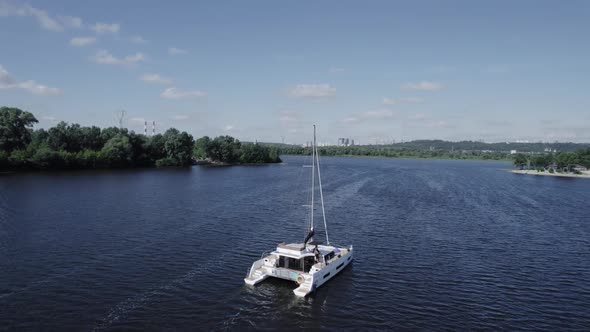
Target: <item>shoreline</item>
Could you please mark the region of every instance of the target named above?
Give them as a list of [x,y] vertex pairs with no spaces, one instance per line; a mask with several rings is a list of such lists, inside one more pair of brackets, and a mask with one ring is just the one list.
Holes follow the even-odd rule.
[[[464,158],[466,159],[458,158],[445,158],[423,157],[425,158],[418,157],[406,156],[402,157],[396,156],[397,157],[389,156],[381,156],[375,155],[369,156],[361,155],[344,154],[340,155],[328,155],[322,156],[322,158],[331,157],[340,157],[347,158],[345,157],[356,158],[372,158],[393,159],[416,160],[433,160],[456,161],[479,161],[502,162],[512,162],[512,159],[494,159],[472,158]],[[288,156],[310,156],[303,154],[282,154]]]
[[506,170],[509,172],[516,174],[528,175],[549,176],[559,177],[574,178],[581,178],[590,179],[590,171],[586,171],[581,174],[565,173],[560,173],[556,172],[554,173],[550,173],[547,171],[542,172],[538,172],[535,170]]

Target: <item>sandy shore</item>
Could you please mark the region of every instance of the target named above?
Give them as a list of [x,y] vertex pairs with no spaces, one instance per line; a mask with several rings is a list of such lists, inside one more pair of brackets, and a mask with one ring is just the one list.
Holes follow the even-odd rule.
[[561,177],[578,178],[586,178],[590,179],[590,171],[585,171],[581,173],[583,174],[563,173],[549,173],[548,171],[542,172],[538,172],[535,170],[507,170],[510,172],[518,174],[527,174],[532,175],[551,176]]

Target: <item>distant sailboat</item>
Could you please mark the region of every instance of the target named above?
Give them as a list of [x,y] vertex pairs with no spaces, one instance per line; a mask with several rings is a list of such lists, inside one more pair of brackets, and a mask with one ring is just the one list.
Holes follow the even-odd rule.
[[[257,284],[269,277],[272,277],[295,281],[299,286],[294,291],[295,295],[303,297],[314,291],[345,268],[353,260],[353,249],[352,245],[347,248],[341,248],[330,245],[327,230],[319,161],[316,139],[316,129],[314,124],[314,130],[312,150],[312,170],[310,216],[310,223],[303,243],[281,243],[268,255],[254,262],[250,268],[244,280],[246,284],[253,285]],[[319,187],[320,197],[326,240],[326,245],[314,241],[314,197],[316,177],[316,169]]]

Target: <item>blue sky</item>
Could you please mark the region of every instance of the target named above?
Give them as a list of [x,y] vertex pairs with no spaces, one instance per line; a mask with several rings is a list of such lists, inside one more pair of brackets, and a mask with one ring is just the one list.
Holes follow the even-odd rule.
[[142,133],[144,121],[156,121],[158,132],[172,126],[198,136],[227,134],[246,140],[302,143],[309,139],[312,122],[318,125],[321,142],[335,143],[338,137],[348,137],[365,144],[414,139],[428,139],[504,141],[509,140],[590,142],[590,37],[590,2],[586,1],[188,1],[33,1],[25,2],[0,0],[0,104],[24,108],[38,116],[40,127],[49,127],[62,120],[87,125],[116,126],[116,110],[126,109],[125,126]]

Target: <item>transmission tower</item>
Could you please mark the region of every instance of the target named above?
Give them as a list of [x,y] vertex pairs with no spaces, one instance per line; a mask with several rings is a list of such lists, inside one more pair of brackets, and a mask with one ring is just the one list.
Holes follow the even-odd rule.
[[126,111],[124,110],[120,110],[117,112],[117,116],[119,127],[119,129],[122,129],[123,125],[123,121],[126,114]]

